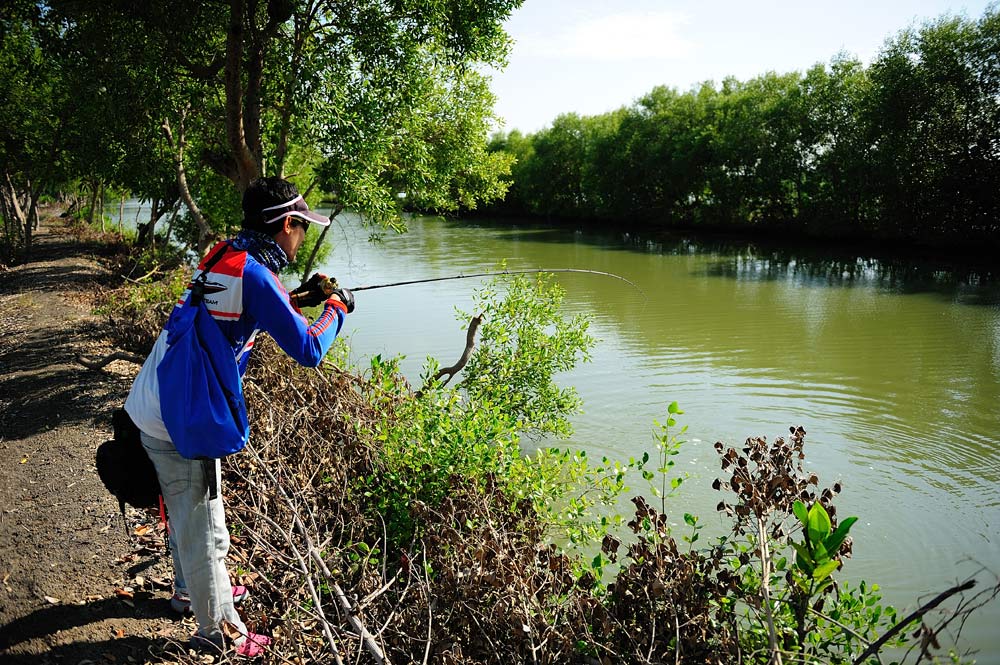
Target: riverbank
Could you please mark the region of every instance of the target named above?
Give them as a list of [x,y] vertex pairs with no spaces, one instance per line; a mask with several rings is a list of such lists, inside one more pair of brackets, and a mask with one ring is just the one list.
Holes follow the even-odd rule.
[[928,271],[951,271],[961,274],[975,274],[981,279],[995,279],[998,275],[996,263],[997,247],[991,244],[934,244],[861,235],[843,236],[818,233],[795,227],[774,227],[719,226],[670,223],[642,223],[621,219],[600,219],[592,217],[516,216],[464,210],[459,218],[483,226],[505,226],[528,229],[562,229],[596,235],[613,235],[627,239],[629,243],[638,246],[651,242],[666,248],[697,246],[709,250],[730,252],[748,248],[780,258],[796,255],[815,261],[839,262],[854,261],[860,257],[876,260],[888,266],[901,263],[926,265]]
[[91,313],[97,292],[120,281],[97,258],[110,252],[106,243],[80,240],[52,208],[44,212],[30,261],[0,273],[0,433],[0,610],[0,659],[5,663],[125,663],[160,662],[163,652],[191,631],[191,624],[180,620],[169,608],[169,564],[153,517],[128,508],[127,538],[115,499],[104,489],[93,466],[96,446],[111,437],[111,411],[122,403],[138,366],[118,361],[98,372],[85,369],[75,360],[79,355],[100,356],[113,351],[107,322]]

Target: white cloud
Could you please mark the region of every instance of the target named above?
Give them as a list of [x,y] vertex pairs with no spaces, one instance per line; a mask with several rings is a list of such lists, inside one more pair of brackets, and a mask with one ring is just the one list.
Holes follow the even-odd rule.
[[515,54],[523,56],[582,59],[597,61],[645,60],[653,59],[662,60],[688,56],[694,48],[694,43],[682,37],[682,29],[688,22],[684,16],[673,12],[658,11],[625,13],[592,17],[578,21],[561,29],[549,29],[545,32],[516,37]]

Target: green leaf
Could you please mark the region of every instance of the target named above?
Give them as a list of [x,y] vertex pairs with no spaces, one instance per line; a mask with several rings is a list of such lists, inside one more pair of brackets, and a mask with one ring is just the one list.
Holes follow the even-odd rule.
[[680,413],[680,411],[677,400],[673,402],[668,405],[668,414],[676,414]]
[[849,532],[851,527],[858,519],[857,517],[848,517],[841,521],[837,528],[824,542],[827,551],[832,555],[836,555],[839,549]]
[[812,574],[813,579],[817,580],[821,580],[829,576],[839,565],[839,561],[835,560],[830,560],[816,567]]
[[830,559],[829,553],[822,542],[813,543],[813,561],[818,565],[824,563]]
[[823,592],[833,584],[833,580],[832,577],[827,577],[819,583],[813,592],[815,596]]
[[685,523],[690,526],[694,527],[697,522],[697,518],[693,515],[689,513],[685,513],[683,518]]
[[803,526],[807,525],[808,517],[807,509],[804,503],[797,499],[793,504],[793,512],[803,525]]
[[812,543],[822,543],[829,536],[831,529],[831,522],[828,514],[824,507],[817,500],[809,510],[806,526],[806,532],[808,540]]
[[797,568],[808,575],[811,575],[815,567],[812,561],[811,555],[806,547],[798,543],[792,542],[791,544],[796,552],[796,556],[795,563]]

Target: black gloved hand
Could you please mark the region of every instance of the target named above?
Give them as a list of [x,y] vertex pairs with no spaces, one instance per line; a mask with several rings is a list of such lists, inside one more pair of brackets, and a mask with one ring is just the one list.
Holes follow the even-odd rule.
[[330,295],[336,295],[346,307],[348,313],[354,312],[355,306],[355,300],[353,294],[349,289],[343,287],[339,287],[334,289]]
[[326,301],[329,297],[330,293],[323,289],[324,283],[328,280],[327,276],[321,273],[316,273],[289,294],[292,300],[298,307],[312,307],[320,304]]

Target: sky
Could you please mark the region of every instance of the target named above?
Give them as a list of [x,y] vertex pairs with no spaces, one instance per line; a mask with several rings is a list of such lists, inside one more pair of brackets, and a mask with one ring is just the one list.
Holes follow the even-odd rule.
[[990,4],[987,0],[847,0],[819,2],[807,0],[740,1],[728,0],[526,0],[504,25],[514,42],[506,70],[491,72],[497,114],[505,121],[501,129],[535,133],[563,113],[598,114],[628,105],[659,84],[686,90],[705,80],[720,81],[730,75],[743,81],[771,70],[780,73],[805,70],[818,62],[827,63],[839,52],[845,52],[869,64],[886,40],[903,29],[947,14],[979,19]]

